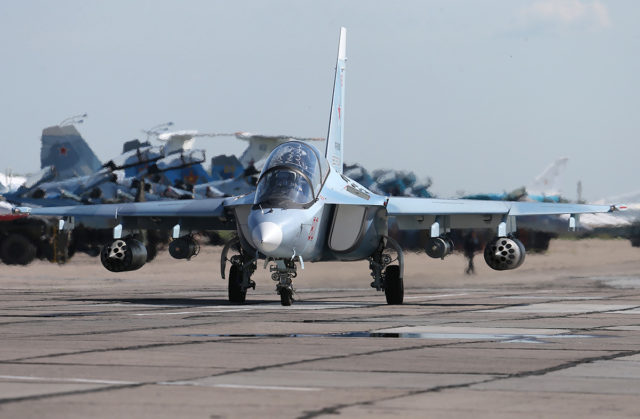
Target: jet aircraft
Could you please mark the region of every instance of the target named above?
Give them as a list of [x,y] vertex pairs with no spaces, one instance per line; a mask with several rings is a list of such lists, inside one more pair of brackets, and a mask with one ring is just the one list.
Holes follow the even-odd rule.
[[558,158],[548,166],[525,187],[518,188],[510,192],[465,195],[461,198],[468,199],[496,200],[519,201],[561,202],[560,187],[559,188],[561,177],[567,166],[568,158]]
[[[107,220],[113,229],[113,242],[103,248],[100,260],[109,271],[132,271],[143,266],[146,259],[146,248],[131,234],[140,229],[171,229],[173,240],[168,249],[173,257],[188,259],[197,253],[197,244],[189,232],[204,229],[235,230],[238,237],[226,244],[222,252],[221,269],[223,279],[229,261],[228,296],[232,303],[244,303],[248,288],[256,288],[251,278],[261,260],[268,266],[282,305],[290,305],[295,297],[292,281],[307,262],[368,260],[374,288],[385,293],[387,304],[402,304],[404,296],[403,272],[404,262],[402,248],[388,236],[388,219],[394,216],[400,228],[427,230],[430,234],[430,256],[441,258],[451,252],[451,242],[447,233],[453,228],[473,228],[492,229],[497,235],[486,247],[484,257],[489,266],[496,270],[515,269],[524,262],[525,248],[512,234],[516,229],[516,217],[527,215],[570,214],[569,226],[575,227],[575,214],[609,212],[615,210],[616,206],[530,202],[517,202],[387,196],[375,194],[343,174],[343,142],[346,47],[346,28],[341,28],[325,154],[309,144],[298,141],[284,142],[271,152],[262,169],[255,192],[236,197],[33,209],[32,214],[61,216],[60,228],[72,228],[77,217],[97,217]],[[237,246],[237,253],[228,259],[229,252]]]

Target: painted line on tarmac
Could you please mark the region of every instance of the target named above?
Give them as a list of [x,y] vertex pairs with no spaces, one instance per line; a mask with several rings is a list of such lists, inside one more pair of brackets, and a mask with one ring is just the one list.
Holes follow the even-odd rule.
[[296,391],[320,391],[320,388],[308,387],[296,387],[274,386],[269,386],[247,385],[223,384],[216,384],[212,387],[221,388],[248,389],[263,390],[273,390]]
[[475,310],[484,312],[521,313],[566,314],[572,314],[605,313],[609,312],[614,313],[621,312],[628,313],[630,309],[634,309],[638,307],[637,305],[619,304],[578,303],[566,303],[559,302],[555,303],[537,303],[492,309]]
[[182,311],[178,312],[161,312],[139,313],[132,313],[136,316],[157,316],[180,315],[188,315],[212,313],[225,313],[260,310],[314,310],[347,309],[367,307],[373,306],[370,304],[319,304],[315,303],[307,304],[303,302],[299,302],[295,305],[285,307],[280,305],[280,303],[252,305],[248,307],[238,308],[227,308],[215,310]]
[[578,296],[554,296],[550,295],[546,296],[540,295],[535,296],[533,295],[515,295],[511,296],[499,296],[495,298],[504,299],[522,299],[543,300],[547,300],[551,301],[556,300],[578,301],[585,300],[602,300],[602,297]]
[[35,381],[56,382],[76,383],[97,384],[106,384],[113,385],[111,384],[122,385],[139,384],[138,382],[111,380],[86,379],[76,378],[56,378],[48,377],[26,376],[22,376],[0,375],[0,379],[7,380]]
[[[292,391],[320,391],[322,388],[310,387],[298,387],[276,386],[249,385],[231,384],[219,383],[209,384],[205,382],[191,381],[177,381],[175,382],[159,382],[154,384],[160,385],[183,386],[196,386],[222,388],[242,389],[263,390]],[[23,376],[0,375],[0,380],[31,381],[35,381],[55,383],[70,383],[93,384],[118,385],[132,385],[139,384],[141,382],[112,380],[73,378],[56,377]]]
[[404,299],[407,300],[414,300],[425,299],[440,298],[469,295],[467,294],[469,293],[458,293],[454,294],[441,294],[427,295],[405,296]]
[[313,391],[319,391],[323,389],[315,387],[298,387],[278,386],[256,385],[227,384],[223,383],[208,383],[200,381],[176,381],[174,382],[158,382],[157,385],[186,386],[195,386],[206,387],[223,388],[240,389],[263,390],[290,391],[300,391],[304,392]]
[[232,312],[249,311],[254,309],[252,308],[243,308],[241,309],[234,309],[212,310],[191,311],[173,312],[166,312],[144,313],[134,313],[134,315],[139,316],[150,316],[173,315],[197,314],[208,313],[223,313]]

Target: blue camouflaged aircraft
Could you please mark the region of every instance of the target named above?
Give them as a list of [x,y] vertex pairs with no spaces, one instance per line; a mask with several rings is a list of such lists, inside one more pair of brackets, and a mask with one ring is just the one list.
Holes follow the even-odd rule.
[[[101,255],[102,264],[111,271],[128,271],[140,268],[146,262],[146,248],[131,235],[141,229],[171,229],[174,237],[169,250],[173,257],[188,259],[196,254],[198,247],[190,232],[204,229],[235,230],[238,236],[223,248],[221,266],[223,279],[229,261],[228,290],[229,300],[234,303],[245,302],[247,289],[256,287],[251,278],[260,260],[265,260],[283,305],[290,305],[295,297],[291,279],[296,278],[298,265],[304,269],[304,262],[368,260],[373,280],[372,287],[385,292],[388,304],[402,304],[404,294],[402,249],[388,234],[388,219],[394,216],[399,228],[428,230],[431,238],[426,250],[430,257],[442,258],[452,251],[452,244],[447,234],[453,228],[472,229],[476,228],[493,229],[497,237],[487,245],[484,255],[489,267],[498,270],[514,269],[521,265],[525,256],[524,246],[512,234],[516,228],[516,217],[530,215],[570,214],[569,227],[575,228],[576,214],[614,211],[616,206],[547,203],[392,197],[375,194],[343,174],[343,135],[346,46],[346,30],[342,27],[340,37],[326,150],[324,155],[311,145],[297,141],[284,142],[272,151],[261,172],[256,191],[247,195],[225,198],[32,209],[31,214],[61,216],[60,228],[71,228],[85,217],[97,217],[107,220],[113,229],[114,241],[103,248]],[[237,254],[229,258],[230,249],[237,249]]]

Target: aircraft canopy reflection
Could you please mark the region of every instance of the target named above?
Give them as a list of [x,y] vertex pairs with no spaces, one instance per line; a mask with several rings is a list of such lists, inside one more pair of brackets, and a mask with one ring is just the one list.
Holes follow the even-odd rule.
[[305,208],[312,204],[317,197],[329,171],[329,165],[327,161],[315,147],[301,142],[294,141],[280,145],[272,152],[264,167],[259,179],[255,197],[255,204],[265,207],[286,208]]

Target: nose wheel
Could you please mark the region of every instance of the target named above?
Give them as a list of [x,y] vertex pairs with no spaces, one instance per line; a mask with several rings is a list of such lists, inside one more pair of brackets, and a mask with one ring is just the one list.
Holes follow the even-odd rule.
[[270,266],[270,270],[272,273],[272,279],[277,282],[276,287],[276,292],[280,295],[281,305],[284,306],[290,306],[294,300],[294,290],[292,285],[292,281],[297,275],[295,262],[291,260],[275,260],[275,266]]
[[278,292],[280,296],[281,304],[283,306],[291,306],[294,300],[293,295],[293,290],[292,288],[282,287],[278,287]]

